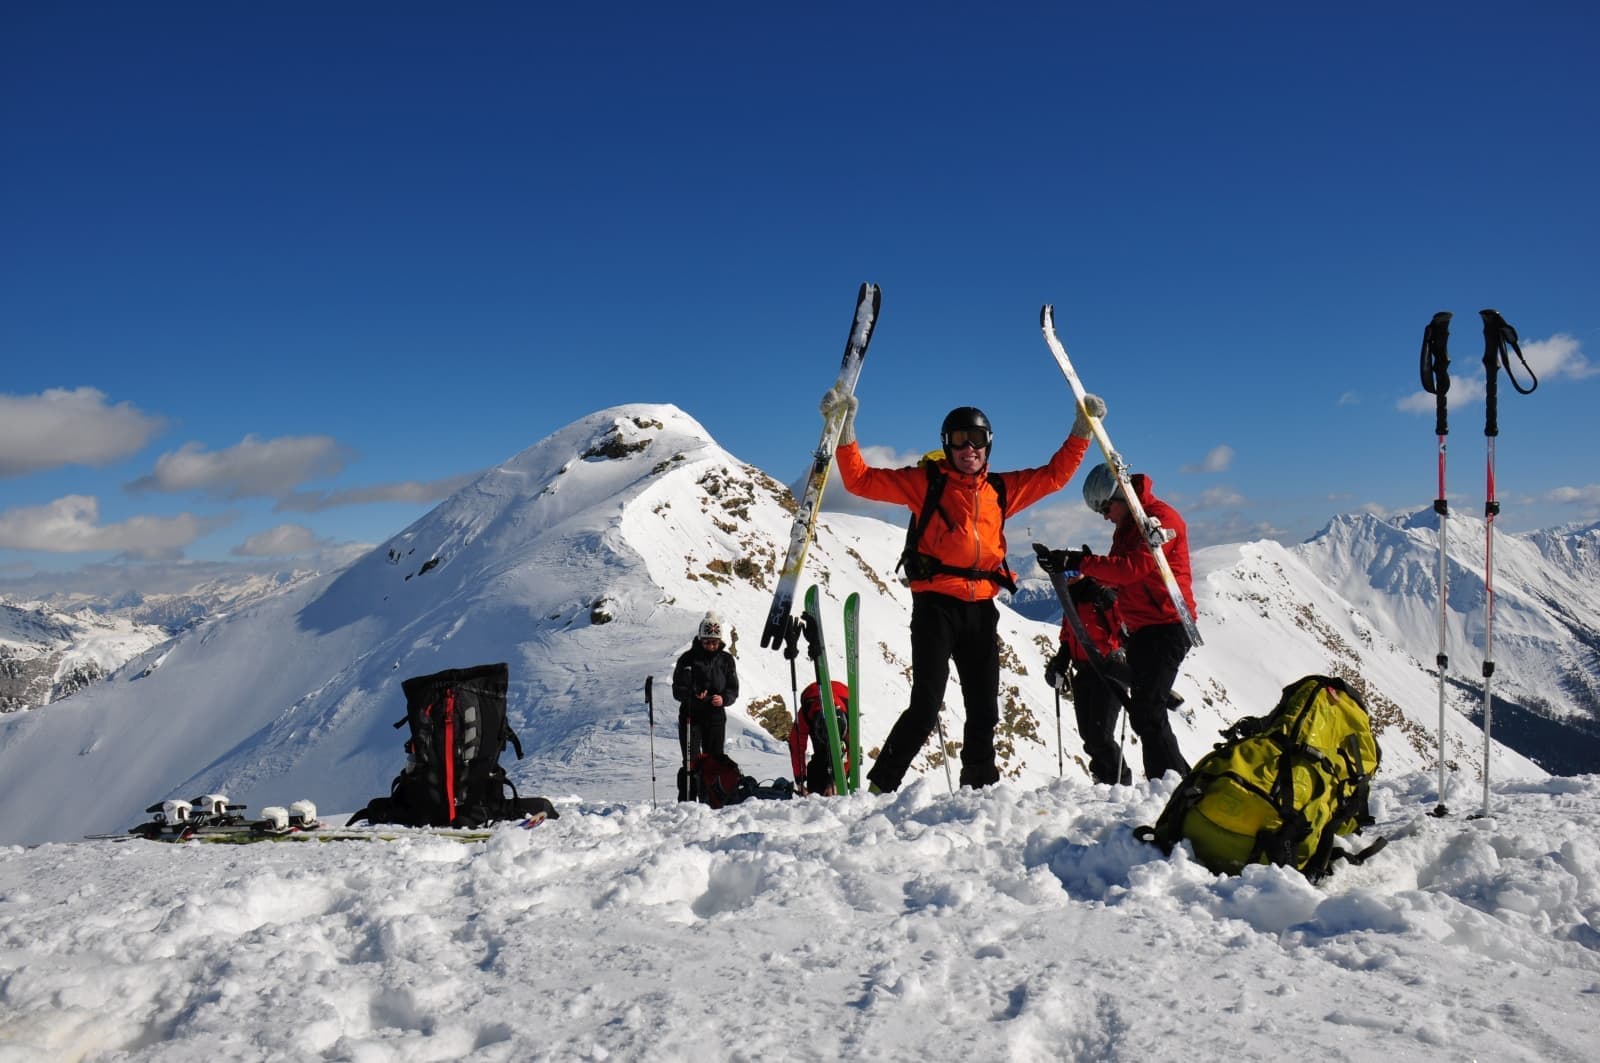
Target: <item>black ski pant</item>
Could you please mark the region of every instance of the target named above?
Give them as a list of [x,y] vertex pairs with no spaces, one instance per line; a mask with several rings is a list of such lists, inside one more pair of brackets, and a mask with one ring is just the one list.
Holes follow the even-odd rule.
[[681,705],[678,721],[678,733],[683,760],[678,772],[678,801],[698,800],[698,790],[692,769],[693,757],[703,752],[724,753],[726,725],[726,709],[685,703]]
[[1168,770],[1176,771],[1180,776],[1187,774],[1190,766],[1180,750],[1168,718],[1169,695],[1189,646],[1188,637],[1182,625],[1175,623],[1148,626],[1132,633],[1125,645],[1131,680],[1131,694],[1128,708],[1130,724],[1141,740],[1146,778],[1158,779]]
[[885,793],[897,789],[911,763],[937,728],[953,660],[960,682],[966,713],[961,754],[960,785],[977,788],[998,782],[993,735],[998,721],[999,659],[997,637],[998,610],[992,600],[969,602],[934,592],[914,593],[911,624],[912,684],[910,704],[893,726],[867,778]]
[[1086,662],[1074,661],[1071,680],[1074,708],[1079,734],[1088,757],[1091,776],[1099,783],[1113,784],[1119,781],[1126,785],[1131,783],[1131,771],[1123,761],[1115,731],[1122,703],[1118,694],[1093,666]]

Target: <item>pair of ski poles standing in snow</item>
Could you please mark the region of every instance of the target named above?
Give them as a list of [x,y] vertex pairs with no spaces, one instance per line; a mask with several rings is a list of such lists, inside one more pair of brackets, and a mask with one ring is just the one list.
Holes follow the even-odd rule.
[[[1491,742],[1493,653],[1493,523],[1501,508],[1496,496],[1495,450],[1498,433],[1497,408],[1498,370],[1503,366],[1515,390],[1524,395],[1533,392],[1538,381],[1524,359],[1515,329],[1493,308],[1479,311],[1483,322],[1486,419],[1484,432],[1487,446],[1485,513],[1485,615],[1483,677],[1483,783],[1481,816],[1490,815]],[[1425,391],[1436,396],[1436,432],[1438,444],[1438,493],[1433,506],[1439,518],[1438,543],[1439,646],[1436,661],[1438,673],[1438,802],[1432,814],[1443,817],[1448,811],[1444,802],[1446,761],[1445,722],[1448,661],[1447,642],[1447,539],[1446,448],[1449,378],[1448,335],[1451,312],[1438,311],[1424,331],[1421,350],[1421,382]],[[1525,388],[1518,381],[1509,354],[1514,350],[1530,382]]]

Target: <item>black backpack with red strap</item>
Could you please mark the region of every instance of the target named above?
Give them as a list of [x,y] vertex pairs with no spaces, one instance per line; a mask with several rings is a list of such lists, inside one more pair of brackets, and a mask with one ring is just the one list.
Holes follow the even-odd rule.
[[376,798],[349,820],[417,826],[477,827],[490,822],[517,819],[540,812],[550,819],[559,818],[552,804],[543,797],[521,798],[498,761],[508,741],[521,759],[522,746],[507,720],[508,665],[501,663],[446,671],[405,680],[402,685],[407,704],[406,716],[394,724],[397,729],[409,723],[411,736],[406,743],[407,765],[392,783],[390,796]]

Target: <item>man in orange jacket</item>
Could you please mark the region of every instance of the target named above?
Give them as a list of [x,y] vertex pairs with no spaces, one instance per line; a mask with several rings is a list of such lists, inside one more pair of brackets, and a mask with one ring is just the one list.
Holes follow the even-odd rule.
[[[1003,530],[1004,519],[1065,486],[1080,465],[1089,445],[1090,427],[1084,413],[1103,418],[1106,404],[1095,395],[1086,396],[1068,438],[1045,466],[1004,473],[988,471],[993,437],[989,419],[976,407],[953,409],[940,428],[944,456],[935,464],[887,470],[867,465],[856,441],[853,423],[859,400],[830,390],[822,402],[825,417],[843,405],[846,411],[835,457],[843,485],[853,494],[878,501],[903,504],[913,512],[913,529],[921,528],[903,558],[913,597],[911,626],[912,684],[910,704],[893,726],[867,778],[875,792],[896,790],[913,760],[937,725],[953,659],[960,680],[966,715],[961,752],[960,784],[976,788],[999,781],[993,738],[998,719],[999,665],[996,598],[1001,587],[1014,588]],[[938,491],[935,512],[924,513],[930,490]]]

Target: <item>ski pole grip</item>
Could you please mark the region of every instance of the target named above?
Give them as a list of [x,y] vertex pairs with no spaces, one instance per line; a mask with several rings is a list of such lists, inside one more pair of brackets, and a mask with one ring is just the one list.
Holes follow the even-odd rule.
[[1435,314],[1424,332],[1421,354],[1421,377],[1424,390],[1436,396],[1436,436],[1448,435],[1447,411],[1449,382],[1448,334],[1450,321],[1453,316],[1451,312],[1442,311]]
[[1499,313],[1493,309],[1485,309],[1479,312],[1484,324],[1485,350],[1483,358],[1485,374],[1485,403],[1486,417],[1484,434],[1488,437],[1498,436],[1497,413],[1497,377],[1501,353],[1500,349],[1502,330],[1505,324]]

